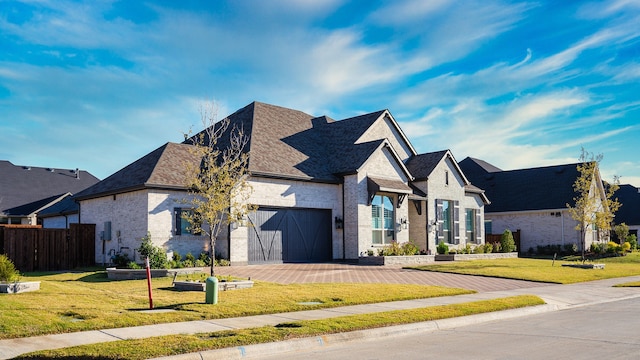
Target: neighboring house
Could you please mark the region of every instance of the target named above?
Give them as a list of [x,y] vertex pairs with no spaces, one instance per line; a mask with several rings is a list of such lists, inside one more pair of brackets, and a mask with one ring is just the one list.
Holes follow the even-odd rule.
[[[483,210],[488,201],[481,190],[471,185],[449,151],[418,155],[390,112],[385,110],[338,121],[325,117],[315,117],[299,111],[262,103],[254,102],[229,116],[230,128],[241,128],[250,137],[245,149],[250,154],[248,182],[253,189],[248,202],[258,206],[256,211],[230,225],[217,241],[215,251],[233,264],[251,264],[276,262],[316,262],[353,259],[391,243],[413,241],[423,252],[434,251],[437,240],[449,242],[454,247],[483,243]],[[207,249],[207,240],[201,235],[192,234],[182,214],[191,211],[184,185],[185,162],[199,162],[190,152],[188,144],[167,143],[78,195],[81,223],[97,223],[96,262],[105,262],[116,253],[126,253],[133,258],[143,236],[149,232],[153,241],[168,252],[197,253]],[[217,145],[224,149],[228,136],[223,136]]]
[[79,207],[73,196],[68,192],[63,198],[54,204],[43,209],[37,212],[37,217],[43,228],[49,228],[68,229],[70,224],[79,223]]
[[31,225],[42,224],[42,220],[37,217],[38,213],[59,202],[71,195],[98,183],[98,179],[86,171],[59,169],[14,165],[8,161],[0,161],[0,224],[24,224]]
[[629,226],[629,233],[638,236],[638,230],[640,230],[640,190],[634,186],[626,184],[623,184],[615,193],[613,197],[618,199],[622,205],[615,214],[614,223],[619,224],[624,223]]
[[[467,157],[458,164],[473,184],[485,190],[487,195],[491,200],[491,204],[485,207],[485,228],[487,233],[500,234],[506,229],[513,231],[520,230],[520,252],[536,251],[538,246],[575,244],[580,248],[580,231],[576,230],[577,221],[573,220],[567,208],[567,204],[574,205],[576,194],[573,188],[573,184],[580,174],[577,169],[578,163],[572,164],[504,171],[482,160]],[[594,193],[601,202],[604,198],[604,188],[599,172],[594,180]],[[592,242],[605,240],[599,232],[590,228],[585,238],[587,250]]]

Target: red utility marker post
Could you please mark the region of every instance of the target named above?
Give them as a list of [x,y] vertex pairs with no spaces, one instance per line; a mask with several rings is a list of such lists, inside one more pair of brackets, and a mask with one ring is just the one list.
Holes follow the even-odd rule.
[[147,256],[146,261],[146,271],[148,287],[149,303],[149,309],[153,309],[152,291],[151,282],[151,275],[149,259]]

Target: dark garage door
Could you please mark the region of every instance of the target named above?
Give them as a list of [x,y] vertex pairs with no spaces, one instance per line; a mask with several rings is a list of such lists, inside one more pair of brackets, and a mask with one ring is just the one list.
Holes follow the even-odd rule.
[[259,208],[256,212],[250,213],[249,218],[252,225],[249,229],[248,254],[250,264],[292,262],[321,262],[331,260],[332,255],[331,244],[331,210],[283,208]]

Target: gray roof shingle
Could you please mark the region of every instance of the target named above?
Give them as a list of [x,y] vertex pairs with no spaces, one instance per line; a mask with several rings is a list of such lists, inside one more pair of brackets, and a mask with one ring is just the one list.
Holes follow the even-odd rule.
[[189,150],[191,146],[185,144],[167,143],[132,163],[93,186],[77,194],[76,199],[84,199],[147,188],[184,189],[186,172],[185,162],[195,163],[200,161]]
[[566,208],[566,204],[572,204],[575,196],[573,185],[578,176],[577,163],[506,171],[490,172],[479,166],[475,159],[467,158],[458,163],[465,174],[474,185],[484,190],[487,196],[492,203],[484,208],[487,213],[533,210],[561,209]]
[[408,169],[415,178],[417,180],[424,180],[428,178],[438,164],[446,154],[449,151],[447,150],[440,151],[422,154],[417,155],[408,160],[406,165]]
[[624,223],[628,225],[640,225],[640,194],[639,189],[631,185],[623,185],[614,193],[614,198],[617,198],[622,205],[615,214],[615,223],[618,224]]
[[64,169],[55,169],[39,167],[21,166],[15,165],[8,161],[2,160],[0,163],[0,214],[9,209],[32,203],[54,196],[68,192],[74,194],[79,192],[97,183],[100,180],[88,172],[81,170],[76,174],[76,170]]

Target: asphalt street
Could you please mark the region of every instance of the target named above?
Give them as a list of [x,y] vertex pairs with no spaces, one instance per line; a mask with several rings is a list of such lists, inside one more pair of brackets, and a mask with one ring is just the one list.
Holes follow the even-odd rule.
[[281,360],[298,359],[312,360],[317,359],[351,360],[400,359],[532,359],[640,359],[640,298],[636,298],[550,312],[507,320],[499,320],[443,330],[424,331],[398,336],[350,342],[308,351],[299,351],[255,358],[266,360],[277,359]]

